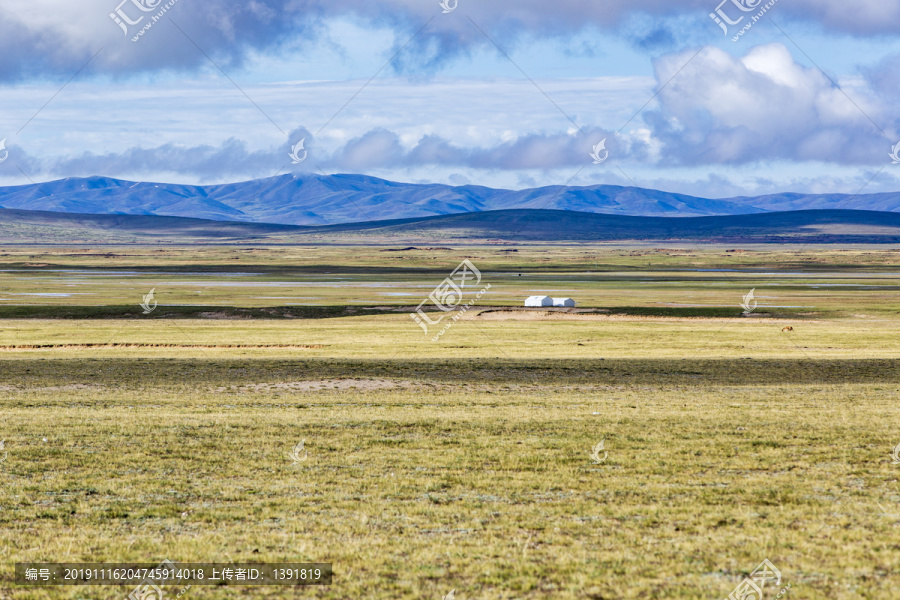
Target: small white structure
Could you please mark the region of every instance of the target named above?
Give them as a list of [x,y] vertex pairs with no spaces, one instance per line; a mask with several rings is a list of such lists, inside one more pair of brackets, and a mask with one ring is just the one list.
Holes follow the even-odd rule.
[[552,298],[552,306],[557,307],[575,307],[576,305],[575,301],[570,298]]
[[525,303],[525,307],[546,307],[553,306],[553,299],[548,296],[531,296],[526,299]]

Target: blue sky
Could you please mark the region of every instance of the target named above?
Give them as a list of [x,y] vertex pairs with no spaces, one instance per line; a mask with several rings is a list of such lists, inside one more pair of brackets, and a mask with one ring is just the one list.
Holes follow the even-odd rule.
[[[266,177],[286,172],[363,173],[394,180],[518,188],[569,183],[635,185],[715,198],[781,192],[879,192],[899,190],[898,169],[888,154],[900,140],[900,7],[877,1],[797,0],[575,1],[447,0],[447,14],[436,0],[382,0],[376,3],[315,0],[253,0],[236,4],[220,0],[86,0],[76,3],[53,0],[6,0],[0,8],[0,134],[10,155],[0,165],[0,186],[88,175],[183,183],[216,183]],[[610,158],[596,166],[588,154],[604,138]],[[302,138],[307,159],[293,166],[288,151]],[[726,35],[709,14],[732,20]],[[109,14],[124,18],[124,31]]]

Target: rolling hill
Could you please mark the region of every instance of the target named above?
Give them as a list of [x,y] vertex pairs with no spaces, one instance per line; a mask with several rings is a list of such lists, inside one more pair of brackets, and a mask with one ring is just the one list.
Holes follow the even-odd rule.
[[900,213],[844,210],[819,210],[708,217],[640,217],[551,210],[510,210],[478,212],[416,219],[390,220],[315,227],[216,221],[176,217],[113,215],[93,215],[0,209],[0,243],[32,244],[115,243],[152,244],[219,243],[302,244],[367,244],[504,243],[636,242],[743,243],[875,243],[900,244]]
[[642,188],[601,185],[582,187],[554,186],[522,190],[495,189],[479,186],[458,186],[398,183],[362,175],[289,175],[229,184],[205,186],[132,182],[105,177],[71,178],[31,185],[0,187],[0,208],[72,213],[188,217],[220,221],[267,223],[291,225],[325,225],[397,219],[411,219],[454,214],[518,209],[555,210],[629,216],[686,217],[738,215],[804,210],[829,210],[842,209],[900,212],[900,193],[849,196],[837,194],[783,194],[725,199],[709,199]]

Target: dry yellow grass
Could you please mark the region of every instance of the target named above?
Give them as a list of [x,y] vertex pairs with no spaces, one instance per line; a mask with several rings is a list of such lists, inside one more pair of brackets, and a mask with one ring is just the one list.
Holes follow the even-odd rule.
[[[0,395],[8,459],[2,465],[0,546],[5,564],[25,560],[92,561],[326,561],[335,564],[335,584],[302,593],[321,598],[439,598],[456,588],[456,598],[565,598],[724,597],[745,573],[767,557],[780,568],[794,598],[890,598],[898,583],[900,510],[897,467],[889,458],[900,410],[900,372],[895,361],[591,361],[503,361],[169,360],[111,359],[5,360]],[[16,598],[122,598],[127,590],[112,588],[11,589],[7,570],[1,587]],[[194,586],[190,598],[231,598],[235,591]],[[245,597],[285,597],[278,588],[244,588]],[[287,453],[303,439],[309,460],[295,466]],[[609,454],[602,464],[592,464],[591,449],[602,439]]]
[[[82,356],[267,357],[330,358],[618,358],[747,357],[766,358],[900,358],[900,319],[862,318],[804,321],[760,318],[728,319],[623,317],[565,320],[555,317],[548,319],[508,320],[482,319],[473,310],[470,317],[456,323],[438,342],[431,342],[406,314],[330,319],[274,321],[172,320],[92,320],[73,322],[62,320],[10,320],[0,327],[0,357]],[[787,323],[795,328],[791,333],[781,331]],[[51,347],[29,349],[37,344]]]
[[[18,599],[123,599],[131,588],[21,588],[11,584],[12,564],[19,561],[323,561],[334,563],[334,585],[310,589],[193,587],[182,598],[442,598],[455,588],[456,599],[723,598],[766,557],[780,569],[792,599],[895,598],[900,581],[900,468],[889,455],[900,439],[900,324],[886,291],[860,293],[843,317],[697,319],[632,317],[504,319],[473,317],[456,323],[439,342],[430,342],[406,313],[314,320],[0,319],[0,465],[0,596]],[[297,464],[287,455],[302,439],[309,458]],[[629,282],[609,293],[625,298],[636,293]],[[261,261],[287,257],[274,250],[254,257]],[[589,456],[602,440],[599,463]]]

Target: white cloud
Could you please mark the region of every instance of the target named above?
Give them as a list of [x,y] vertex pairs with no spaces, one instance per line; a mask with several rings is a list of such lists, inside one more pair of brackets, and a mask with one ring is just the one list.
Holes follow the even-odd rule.
[[662,82],[673,80],[659,93],[660,109],[646,115],[656,136],[664,143],[663,153],[684,164],[712,164],[745,163],[777,159],[827,161],[848,164],[876,164],[883,161],[887,138],[879,129],[892,130],[895,122],[886,101],[873,96],[869,90],[846,88],[846,95],[816,68],[797,64],[786,47],[779,43],[752,48],[745,57],[734,57],[717,48],[705,47],[691,60],[696,51],[691,50],[662,57],[656,61],[657,78]]

